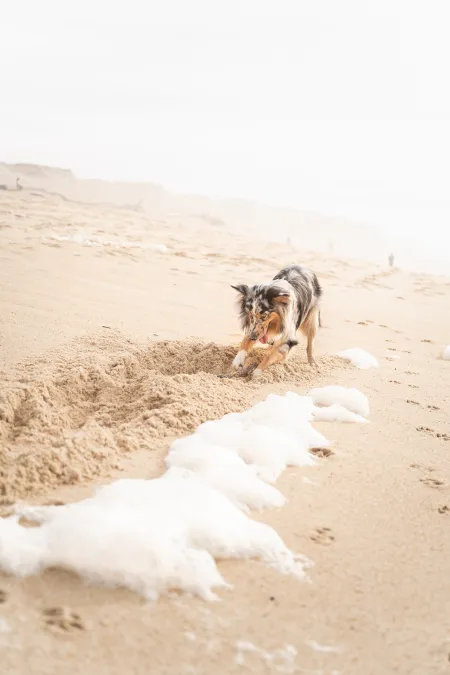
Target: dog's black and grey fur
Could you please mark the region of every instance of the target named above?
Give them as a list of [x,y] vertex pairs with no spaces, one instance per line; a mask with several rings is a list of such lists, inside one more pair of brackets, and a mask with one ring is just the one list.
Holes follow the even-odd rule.
[[284,360],[292,347],[297,346],[296,332],[300,329],[307,337],[307,351],[309,363],[314,364],[313,351],[313,343],[320,321],[320,310],[319,305],[322,294],[322,289],[315,273],[308,268],[298,265],[290,265],[281,270],[270,283],[251,286],[244,285],[232,286],[239,294],[239,310],[241,325],[245,335],[238,353],[232,364],[238,371],[243,368],[249,349],[258,341],[272,345],[272,349],[254,373],[256,377],[271,364]]

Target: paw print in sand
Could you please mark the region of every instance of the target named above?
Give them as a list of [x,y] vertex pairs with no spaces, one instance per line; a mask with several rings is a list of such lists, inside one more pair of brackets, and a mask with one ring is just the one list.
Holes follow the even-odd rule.
[[441,440],[448,441],[450,441],[450,434],[445,433],[436,431],[433,429],[425,426],[421,426],[416,428],[417,431],[429,434],[430,435]]
[[440,489],[444,486],[444,482],[438,479],[437,479],[430,477],[424,477],[419,479],[421,482],[429,487],[436,489]]
[[309,451],[317,457],[321,458],[325,458],[329,457],[335,453],[329,448],[313,448]]
[[45,623],[52,629],[66,632],[81,631],[85,630],[86,626],[80,615],[65,607],[52,607],[43,611]]
[[331,545],[335,541],[335,537],[332,533],[331,528],[327,527],[320,527],[315,529],[313,533],[310,535],[310,539],[316,543],[322,545]]

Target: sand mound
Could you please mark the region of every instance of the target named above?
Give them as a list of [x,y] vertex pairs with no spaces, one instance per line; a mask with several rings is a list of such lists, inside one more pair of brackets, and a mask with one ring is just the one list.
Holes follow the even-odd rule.
[[[104,474],[117,466],[122,454],[140,449],[153,450],[165,437],[182,435],[191,431],[202,422],[220,417],[227,413],[242,411],[258,398],[258,390],[265,384],[286,382],[311,387],[320,378],[304,361],[303,350],[296,350],[288,364],[272,368],[255,383],[239,379],[221,379],[216,375],[229,373],[230,364],[236,352],[236,348],[193,340],[154,342],[144,348],[117,333],[108,331],[106,335],[78,339],[63,349],[22,364],[13,375],[7,377],[0,390],[0,495],[11,499],[33,495],[52,485],[72,484]],[[326,375],[336,367],[342,368],[342,361],[334,357],[324,357],[320,362],[320,376]]]

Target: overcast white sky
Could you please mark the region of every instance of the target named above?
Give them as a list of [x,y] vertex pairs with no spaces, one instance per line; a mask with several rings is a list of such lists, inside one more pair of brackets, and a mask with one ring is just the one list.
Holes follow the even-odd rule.
[[71,168],[80,176],[154,181],[180,190],[226,196],[241,196],[374,222],[401,231],[413,228],[428,237],[431,229],[450,230],[450,2],[446,0],[150,0],[105,1],[101,0],[12,0],[2,4],[0,28],[0,160],[39,162]]

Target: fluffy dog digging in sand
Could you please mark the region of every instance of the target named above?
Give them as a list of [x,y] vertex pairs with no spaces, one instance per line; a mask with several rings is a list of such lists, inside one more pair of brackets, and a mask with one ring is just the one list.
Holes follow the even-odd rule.
[[272,346],[258,367],[253,370],[253,378],[258,377],[270,365],[284,361],[292,348],[298,344],[296,337],[297,330],[301,330],[307,338],[307,353],[309,365],[316,365],[313,354],[313,344],[320,322],[320,312],[319,303],[323,292],[315,273],[308,268],[298,265],[291,265],[282,269],[269,283],[250,286],[243,284],[231,287],[239,293],[238,303],[241,325],[245,334],[232,366],[242,375],[250,374],[252,368],[243,368],[249,351],[257,341]]

